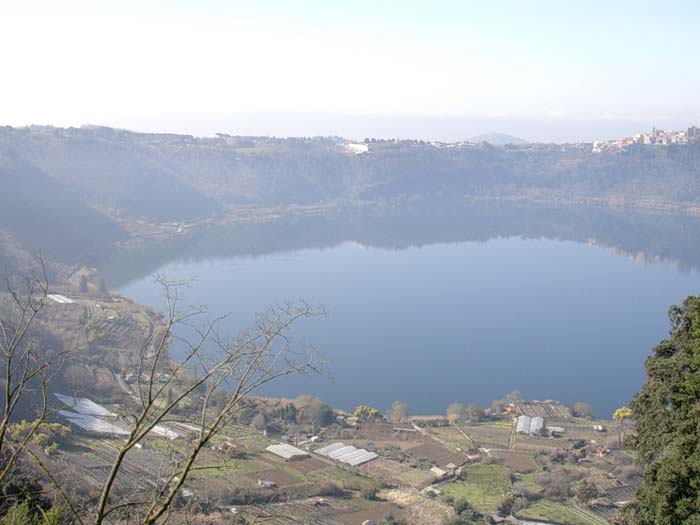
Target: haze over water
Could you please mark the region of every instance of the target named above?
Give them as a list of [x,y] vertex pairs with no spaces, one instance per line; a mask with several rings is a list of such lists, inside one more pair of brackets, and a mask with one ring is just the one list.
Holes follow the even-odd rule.
[[[111,277],[121,294],[158,309],[162,306],[160,291],[151,277],[155,270],[176,278],[193,277],[197,280],[186,290],[186,303],[207,305],[210,316],[231,312],[225,329],[234,335],[259,311],[282,301],[301,299],[327,307],[327,317],[305,321],[293,332],[298,339],[313,344],[327,359],[328,376],[295,378],[276,383],[263,390],[266,394],[292,397],[309,392],[322,398],[331,405],[349,410],[361,402],[386,410],[394,400],[406,401],[412,413],[443,413],[448,404],[457,401],[485,405],[517,388],[525,398],[589,402],[598,416],[608,417],[615,408],[628,402],[643,380],[643,360],[653,346],[668,334],[667,307],[700,290],[700,272],[660,260],[629,257],[587,242],[542,238],[523,238],[516,234],[475,241],[439,242],[401,248],[371,247],[350,240],[309,248],[291,248],[281,239],[279,253],[208,255],[196,254],[191,249],[173,250],[169,257],[127,277]],[[110,280],[110,269],[103,270]]]

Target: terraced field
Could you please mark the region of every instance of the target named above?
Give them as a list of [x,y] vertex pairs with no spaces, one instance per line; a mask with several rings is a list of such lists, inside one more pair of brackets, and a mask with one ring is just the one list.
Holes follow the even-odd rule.
[[364,488],[372,486],[378,489],[382,486],[379,481],[371,479],[342,467],[336,466],[327,469],[311,472],[306,476],[307,481],[314,482],[319,482],[330,481],[347,490],[360,490]]
[[464,450],[477,446],[475,442],[469,439],[461,432],[456,428],[452,426],[448,426],[444,427],[431,428],[430,432],[435,438],[449,446],[460,448]]
[[565,439],[541,437],[533,436],[517,435],[513,444],[513,450],[528,454],[533,454],[539,451],[547,451],[551,452],[571,446],[571,442]]
[[262,507],[242,507],[238,510],[248,517],[255,517],[260,522],[276,525],[296,524],[337,525],[353,525],[362,523],[366,520],[378,522],[386,516],[402,517],[405,513],[402,509],[392,503],[382,502],[372,502],[364,500],[343,500],[332,498],[310,498],[291,502],[269,504]]
[[455,465],[461,465],[469,460],[464,453],[448,449],[434,442],[427,442],[407,450],[408,453],[417,458],[427,459],[432,463],[442,468],[451,463]]
[[514,471],[519,472],[530,472],[537,469],[537,464],[531,455],[525,454],[520,454],[505,450],[501,451],[494,451],[490,454],[505,466]]
[[510,443],[512,432],[512,423],[505,422],[506,424],[484,424],[462,427],[466,434],[470,436],[475,443],[480,447],[487,448],[501,448],[506,449],[510,447]]
[[435,477],[432,473],[427,470],[422,470],[411,467],[403,463],[380,457],[359,467],[359,471],[369,476],[380,480],[390,485],[407,486],[418,488],[422,488],[434,481]]
[[618,514],[619,510],[617,507],[611,506],[596,505],[587,509],[596,515],[600,518],[608,522]]
[[537,494],[543,491],[544,489],[536,480],[536,473],[530,473],[528,474],[519,474],[516,476],[516,480],[513,486],[514,492],[525,491],[533,494]]
[[570,525],[608,525],[607,521],[597,513],[579,507],[567,506],[555,502],[542,500],[518,513],[519,518],[548,521]]

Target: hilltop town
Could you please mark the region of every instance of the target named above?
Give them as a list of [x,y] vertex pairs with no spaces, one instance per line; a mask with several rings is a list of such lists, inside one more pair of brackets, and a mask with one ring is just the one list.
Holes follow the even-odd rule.
[[700,127],[692,126],[685,131],[667,131],[654,127],[651,133],[638,133],[631,137],[626,137],[614,140],[606,141],[597,141],[592,144],[592,151],[595,153],[600,153],[607,150],[622,150],[634,146],[659,146],[684,145],[690,142],[700,141]]
[[357,155],[368,153],[373,144],[376,146],[387,143],[414,143],[418,145],[428,145],[438,149],[458,149],[462,148],[473,149],[487,147],[502,147],[512,150],[534,151],[552,149],[557,149],[563,152],[577,150],[598,153],[609,151],[622,150],[634,146],[660,146],[683,145],[693,142],[700,142],[700,127],[690,126],[685,130],[667,131],[654,127],[650,133],[638,133],[632,136],[603,141],[563,143],[559,144],[536,142],[529,142],[513,137],[511,141],[506,140],[492,145],[487,139],[481,140],[467,140],[454,142],[432,141],[416,141],[396,139],[365,139],[361,144],[342,140],[339,144],[346,152]]

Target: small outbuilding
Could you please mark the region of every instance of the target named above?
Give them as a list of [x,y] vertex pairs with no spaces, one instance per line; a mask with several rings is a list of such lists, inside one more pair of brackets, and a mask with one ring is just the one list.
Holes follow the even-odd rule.
[[447,475],[447,471],[444,470],[437,467],[432,467],[430,470],[431,473],[434,474],[437,479],[441,479],[445,477]]
[[258,479],[258,486],[262,488],[276,488],[277,484],[273,481],[265,479]]
[[547,426],[546,429],[551,435],[556,436],[560,436],[564,434],[565,432],[565,428],[560,426]]

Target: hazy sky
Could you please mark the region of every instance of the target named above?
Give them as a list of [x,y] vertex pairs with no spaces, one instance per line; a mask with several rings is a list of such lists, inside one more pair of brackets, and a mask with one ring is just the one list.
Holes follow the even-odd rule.
[[20,125],[39,123],[60,125],[103,124],[143,130],[158,130],[210,134],[216,131],[283,135],[342,134],[360,137],[387,135],[451,139],[489,131],[511,132],[535,140],[569,140],[632,132],[655,125],[672,128],[700,122],[700,77],[698,35],[700,8],[699,1],[454,1],[442,0],[264,1],[205,0],[191,1],[62,1],[3,0],[0,4],[0,124]]

